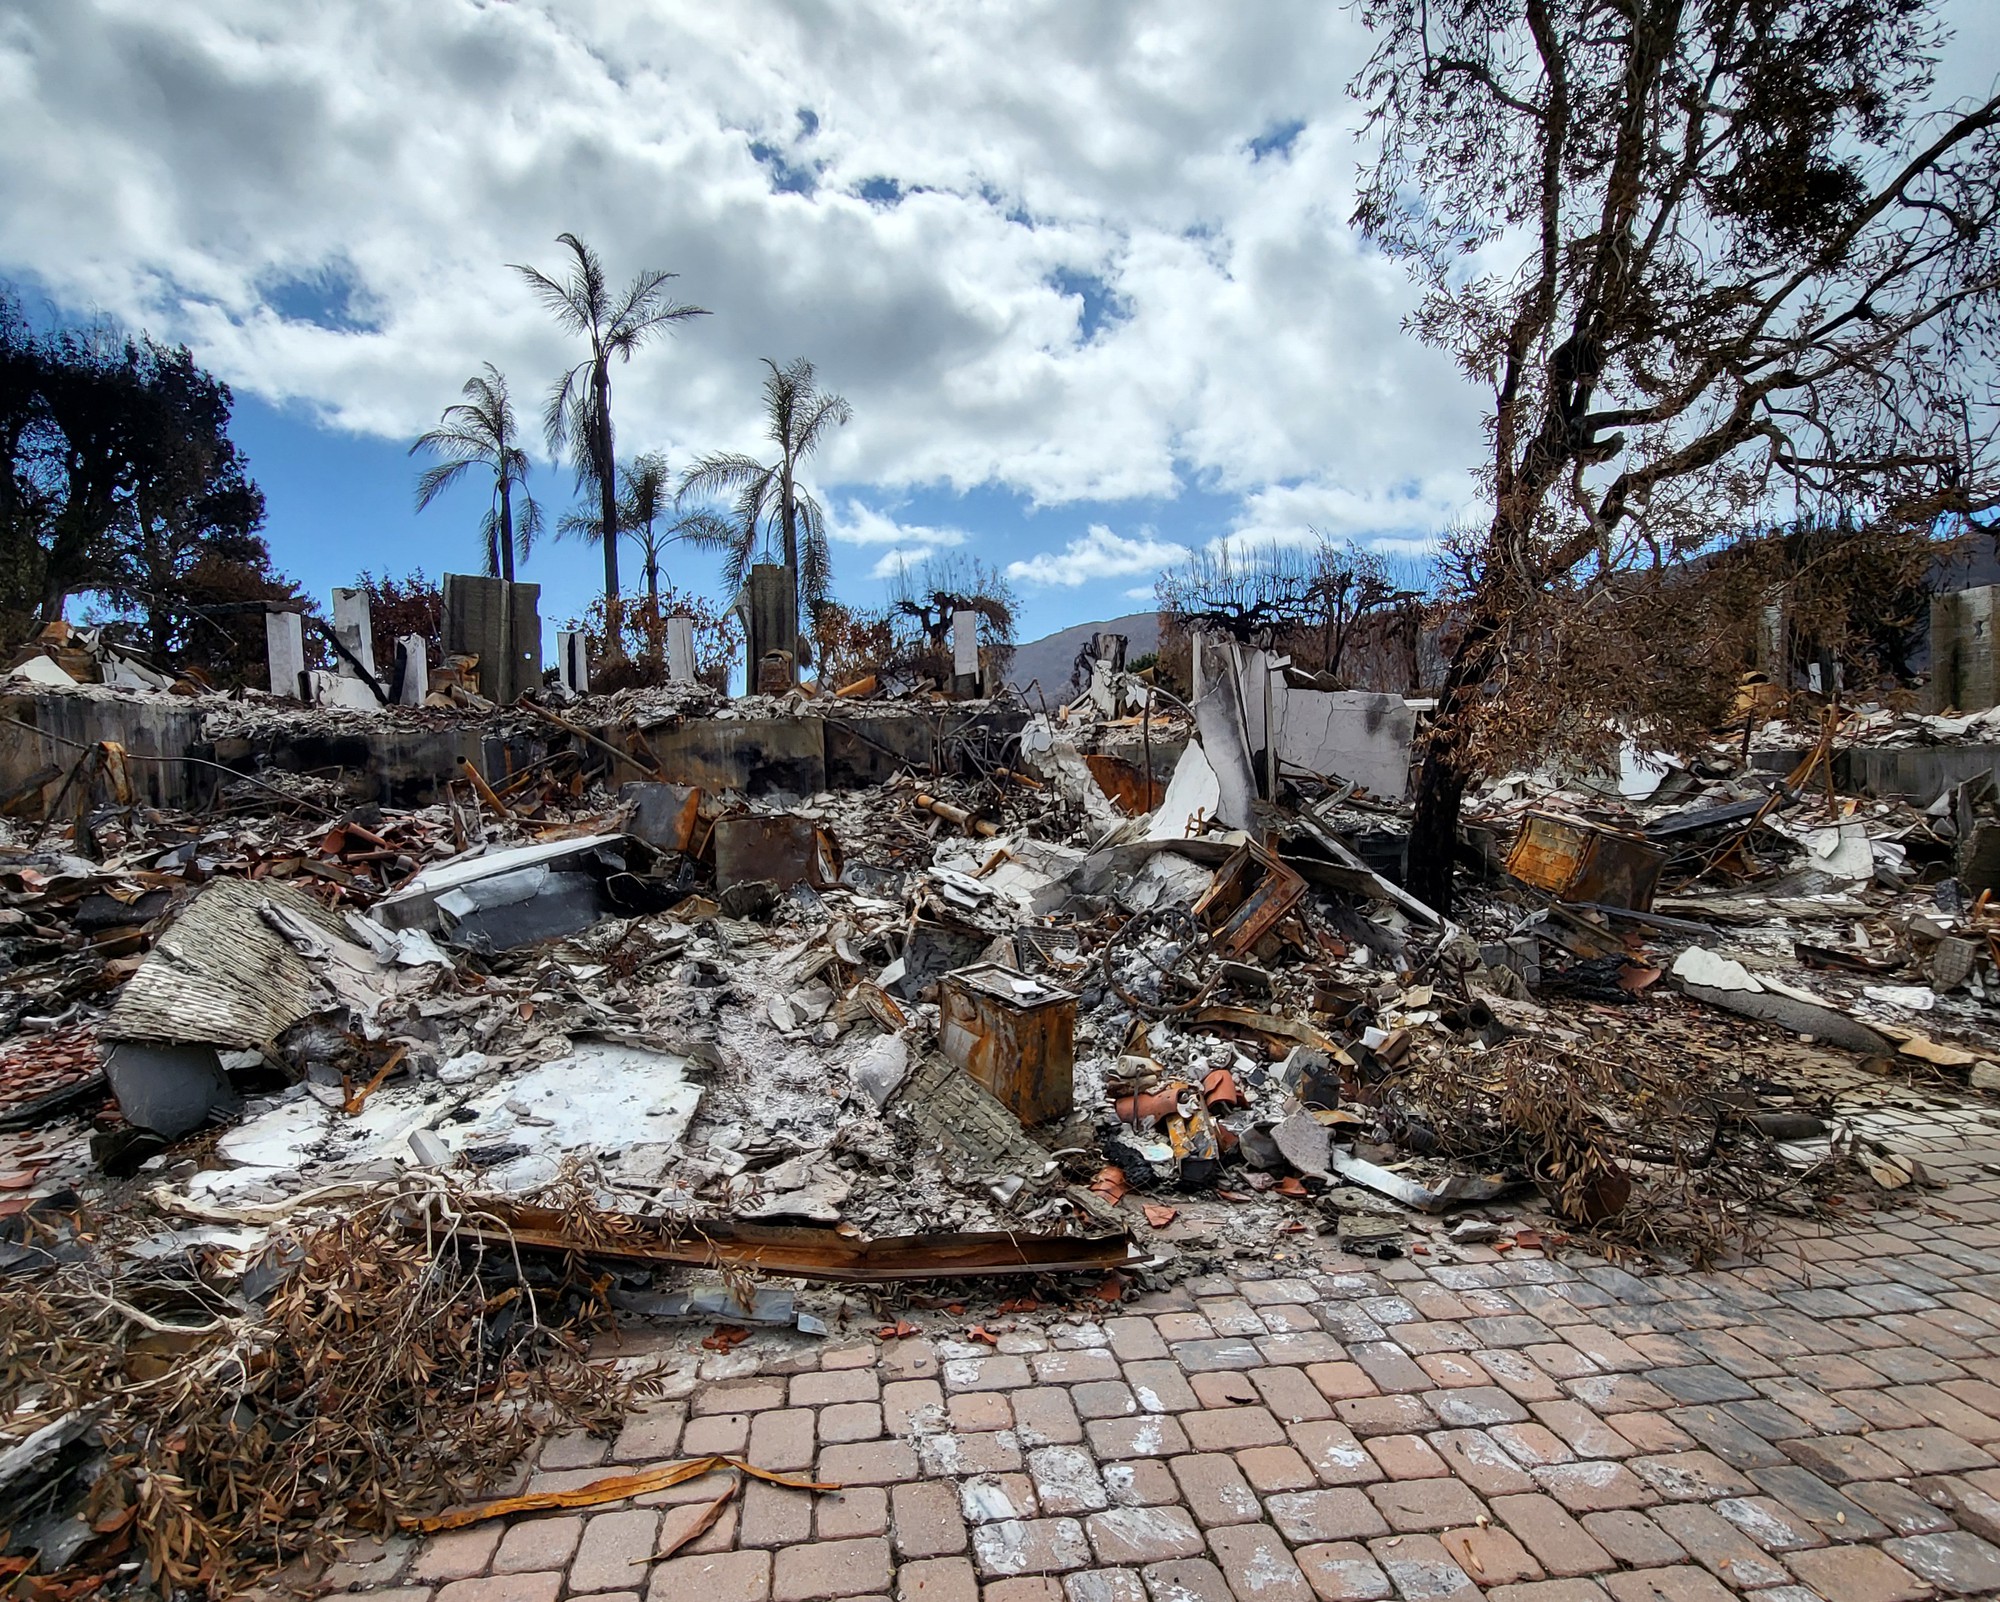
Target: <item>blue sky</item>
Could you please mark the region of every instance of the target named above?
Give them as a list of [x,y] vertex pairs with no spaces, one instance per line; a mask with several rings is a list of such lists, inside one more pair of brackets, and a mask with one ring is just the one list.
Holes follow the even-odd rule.
[[[875,604],[899,560],[957,551],[1004,567],[1021,593],[1023,637],[1140,608],[1161,565],[1212,543],[1306,542],[1310,530],[1406,553],[1478,508],[1479,396],[1448,360],[1405,332],[1415,293],[1348,225],[1362,149],[1349,83],[1368,54],[1353,8],[1315,1],[997,0],[916,7],[875,0],[828,8],[812,0],[414,0],[388,8],[338,0],[12,0],[0,22],[0,276],[190,347],[237,391],[239,433],[270,502],[269,538],[279,563],[321,593],[361,570],[474,567],[481,496],[470,489],[416,517],[406,448],[486,361],[505,371],[530,430],[548,386],[577,357],[508,264],[556,265],[558,232],[583,235],[619,284],[643,267],[677,271],[675,293],[712,311],[615,372],[620,451],[760,450],[758,358],[807,357],[855,409],[811,470],[832,522],[837,592]],[[601,568],[594,550],[550,542],[528,564],[553,622],[582,608]],[[1944,62],[1947,94],[1988,87],[2000,6],[1952,0],[1962,38]],[[544,461],[536,488],[560,512],[570,481]]]
[[[280,565],[320,597],[365,569],[379,573],[478,571],[482,550],[477,529],[489,497],[476,484],[457,486],[421,514],[414,512],[412,487],[418,466],[400,441],[322,426],[298,406],[278,406],[239,393],[233,431],[268,499],[267,535]],[[1170,501],[1079,502],[1041,510],[1019,494],[990,486],[960,494],[938,489],[915,489],[890,503],[897,523],[964,533],[964,553],[1000,561],[1086,535],[1091,524],[1156,528],[1160,541],[1195,546],[1228,533],[1236,498],[1189,489]],[[1148,607],[1129,592],[1151,584],[1140,572],[1071,586],[1016,582],[1024,602],[1019,635],[1030,639],[1087,618],[1110,617]],[[541,584],[544,622],[558,623],[579,613],[602,588],[602,560],[594,546],[548,538],[518,575]],[[868,547],[842,545],[836,571],[840,592],[873,603],[886,591],[885,582],[870,576],[881,555]],[[669,557],[666,578],[679,585],[719,594],[714,557],[688,549]],[[555,517],[574,500],[570,472],[541,466],[529,488]],[[829,485],[821,492],[838,507],[878,494],[867,485]],[[635,588],[641,580],[628,546],[621,571]]]

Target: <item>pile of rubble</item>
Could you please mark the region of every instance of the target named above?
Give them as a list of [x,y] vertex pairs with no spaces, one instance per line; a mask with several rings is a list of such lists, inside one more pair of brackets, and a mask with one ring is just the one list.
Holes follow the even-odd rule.
[[[939,727],[926,761],[900,759],[880,728],[881,783],[810,794],[667,783],[647,733],[723,717],[701,686],[496,709],[491,722],[554,731],[554,753],[508,773],[473,764],[429,807],[354,806],[338,775],[242,778],[204,818],[128,803],[59,827],[20,823],[0,855],[0,1299],[9,1331],[0,1494],[26,1508],[0,1564],[123,1586],[225,1584],[493,1483],[533,1433],[615,1412],[620,1396],[577,1362],[588,1333],[614,1318],[688,1321],[721,1351],[761,1326],[824,1334],[1000,1293],[1022,1305],[1098,1301],[1322,1237],[1366,1257],[1573,1238],[1699,1263],[1750,1247],[1763,1220],[1927,1183],[1882,1113],[1894,1080],[2000,1087],[1990,1012],[2000,948],[1991,781],[1965,781],[1923,808],[1838,795],[1829,780],[1837,717],[1792,771],[1765,775],[1725,746],[1692,767],[1633,752],[1619,775],[1507,778],[1471,799],[1467,838],[1492,864],[1448,919],[1401,888],[1402,783],[1314,770],[1344,748],[1383,768],[1382,728],[1406,767],[1413,724],[1296,684],[1253,719],[1238,665],[1220,662],[1191,708],[1122,673],[1071,708]],[[730,706],[735,717],[830,716],[830,697]],[[320,1365],[379,1363],[395,1382],[350,1393]],[[866,711],[842,704],[842,727],[870,742]]]

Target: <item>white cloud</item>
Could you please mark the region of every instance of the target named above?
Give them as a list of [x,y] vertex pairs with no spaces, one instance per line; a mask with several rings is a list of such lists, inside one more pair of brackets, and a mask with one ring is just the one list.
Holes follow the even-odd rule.
[[884,581],[893,581],[900,578],[906,570],[916,568],[932,553],[932,549],[924,546],[895,547],[878,558],[867,575],[872,579]]
[[850,498],[829,520],[828,533],[833,541],[865,545],[893,544],[928,550],[963,545],[969,536],[962,529],[901,523],[891,515]]
[[1405,554],[1430,548],[1453,523],[1470,515],[1476,504],[1475,486],[1469,472],[1453,471],[1382,486],[1359,488],[1316,480],[1303,483],[1265,486],[1246,493],[1230,532],[1210,545],[1236,553],[1312,544],[1317,536]]
[[[429,0],[401,7],[266,0],[14,0],[0,12],[0,273],[32,273],[59,298],[195,344],[203,361],[247,393],[303,403],[340,428],[411,439],[486,359],[507,371],[530,416],[548,382],[576,357],[505,264],[557,262],[553,235],[570,228],[595,243],[620,283],[643,264],[677,270],[676,292],[714,311],[614,372],[621,449],[763,449],[757,358],[807,355],[856,408],[815,465],[823,482],[887,501],[915,487],[1010,489],[1037,504],[1174,496],[1189,483],[1242,499],[1233,538],[1297,537],[1307,522],[1356,538],[1425,539],[1475,498],[1462,470],[1482,453],[1475,389],[1401,329],[1415,296],[1397,267],[1359,245],[1347,225],[1359,152],[1347,84],[1367,48],[1351,9],[1305,0],[1226,8],[1197,0],[1018,0],[975,7],[658,0]],[[1089,537],[1083,547],[1014,564],[1059,587],[1139,571]],[[933,551],[954,531],[846,516],[843,540]],[[1961,0],[1965,37],[1946,70],[1976,77],[1993,24]],[[1285,152],[1252,160],[1250,140],[1302,122]]]
[[1070,541],[1061,552],[1044,552],[1007,564],[1006,577],[1030,585],[1076,587],[1093,580],[1156,572],[1190,555],[1187,546],[1157,538],[1149,528],[1135,538],[1118,535],[1103,524],[1092,524],[1085,534]]
[[[555,233],[572,228],[597,245],[616,279],[653,263],[680,272],[676,291],[714,312],[616,370],[614,411],[629,447],[761,449],[757,357],[808,354],[857,410],[817,463],[827,483],[878,488],[1002,486],[1041,504],[1173,495],[1195,474],[1230,491],[1316,470],[1369,485],[1463,456],[1477,438],[1462,384],[1398,330],[1411,296],[1396,269],[1357,249],[1345,224],[1355,158],[1345,86],[1360,47],[1352,18],[1309,0],[1281,0],[1246,17],[1188,0],[1135,10],[1104,0],[1040,0],[945,10],[859,4],[807,18],[782,0],[703,8],[652,0],[304,7],[268,0],[163,7],[140,0],[17,0],[0,27],[0,270],[33,272],[62,298],[189,341],[239,389],[308,405],[336,426],[407,439],[428,425],[482,360],[501,365],[528,406],[574,355],[505,264],[556,262]],[[1252,161],[1249,140],[1303,119],[1288,154]],[[339,315],[311,315],[312,286],[330,284]]]

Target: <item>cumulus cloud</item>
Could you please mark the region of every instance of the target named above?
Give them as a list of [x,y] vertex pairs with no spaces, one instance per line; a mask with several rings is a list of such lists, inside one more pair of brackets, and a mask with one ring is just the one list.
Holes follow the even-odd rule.
[[677,291],[715,312],[615,372],[615,414],[631,447],[759,449],[757,357],[807,354],[857,408],[819,464],[829,483],[880,487],[1001,485],[1042,504],[1175,495],[1193,473],[1232,489],[1318,469],[1371,481],[1465,447],[1471,416],[1455,376],[1396,329],[1409,293],[1394,269],[1356,249],[1344,222],[1355,160],[1344,87],[1360,44],[1341,9],[1288,0],[1244,17],[1186,0],[1135,12],[1110,0],[1038,0],[946,11],[864,4],[821,15],[778,0],[702,9],[653,0],[487,5],[455,0],[373,10],[256,0],[167,8],[131,0],[18,0],[0,31],[0,267],[31,271],[62,298],[189,341],[239,388],[308,406],[333,425],[404,439],[425,427],[480,361],[495,360],[530,397],[575,357],[506,265],[555,262],[554,233],[572,228],[597,246],[619,279],[647,264],[678,270]]
[[[483,360],[498,363],[528,407],[575,356],[506,264],[557,262],[554,234],[569,228],[594,243],[620,282],[643,265],[678,271],[677,293],[713,311],[613,373],[621,449],[764,451],[757,358],[809,356],[857,412],[815,464],[824,483],[878,505],[906,491],[998,487],[1037,505],[1173,498],[1192,484],[1240,501],[1231,537],[1297,537],[1307,521],[1361,538],[1424,539],[1473,497],[1461,469],[1480,455],[1477,394],[1401,329],[1414,295],[1397,267],[1359,245],[1347,224],[1359,151],[1347,83],[1367,50],[1351,9],[1300,0],[1233,9],[1195,0],[1009,0],[971,8],[759,0],[704,7],[663,0],[439,0],[380,7],[273,0],[12,0],[0,17],[0,272],[32,274],[63,301],[188,341],[239,390],[303,405],[334,427],[413,438]],[[1093,532],[1077,548],[1016,563],[1048,585],[1138,572]],[[951,544],[947,529],[891,529],[862,512],[843,516],[844,540],[922,552]]]
[[828,534],[833,541],[865,545],[893,544],[909,549],[925,550],[963,545],[969,537],[963,529],[902,523],[891,515],[854,499],[848,499],[828,522]]
[[1323,537],[1406,554],[1431,548],[1449,527],[1474,513],[1477,489],[1469,472],[1459,470],[1379,485],[1357,487],[1320,480],[1262,487],[1245,494],[1229,533],[1212,542],[1212,548],[1236,554],[1268,549],[1306,546]]
[[1076,587],[1095,580],[1153,572],[1186,558],[1190,553],[1186,546],[1157,538],[1151,529],[1143,529],[1137,537],[1120,536],[1103,524],[1092,524],[1084,534],[1070,541],[1061,552],[1043,552],[1007,564],[1006,577],[1029,585]]
[[893,581],[902,578],[907,571],[920,567],[926,558],[933,554],[933,548],[920,545],[894,548],[879,556],[867,574],[872,580]]

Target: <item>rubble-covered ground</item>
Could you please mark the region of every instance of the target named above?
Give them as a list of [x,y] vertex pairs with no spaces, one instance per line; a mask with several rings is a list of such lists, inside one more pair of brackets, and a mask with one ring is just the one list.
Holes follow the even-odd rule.
[[[1773,1602],[2000,1588],[1994,1500],[1988,1158],[2000,1151],[1999,920],[1984,893],[2000,842],[1990,780],[1965,780],[1922,807],[1839,793],[1826,775],[1847,723],[1757,737],[1813,756],[1788,775],[1759,772],[1730,741],[1689,767],[1634,748],[1617,775],[1513,775],[1469,800],[1467,837],[1491,862],[1446,919],[1396,885],[1405,820],[1396,802],[1301,772],[1270,793],[1178,713],[1034,715],[1018,738],[953,747],[869,790],[742,798],[648,781],[643,731],[677,720],[823,713],[806,697],[730,703],[690,686],[572,702],[556,714],[582,735],[547,770],[415,811],[357,802],[342,774],[231,781],[204,818],[114,807],[71,824],[13,823],[0,866],[0,1395],[0,1496],[15,1512],[0,1567],[26,1595],[229,1593],[279,1573],[306,1585],[357,1536],[386,1543],[328,1578],[462,1602],[606,1592],[787,1598],[879,1594],[1069,1599],[1507,1595],[1680,1598],[1763,1590]],[[530,1488],[579,1496],[410,1545],[409,1527],[516,1484],[527,1452],[551,1435]],[[216,706],[210,738],[246,738],[287,718],[366,718],[251,699]],[[676,1481],[586,1489],[609,1474],[713,1456]],[[1164,787],[1129,776],[1154,745],[1181,757]],[[525,707],[393,714],[548,722]],[[1928,719],[1925,739],[1974,739],[1974,721]],[[759,1480],[752,1471],[841,1482],[840,1494]],[[1887,713],[1847,720],[1878,743]]]

